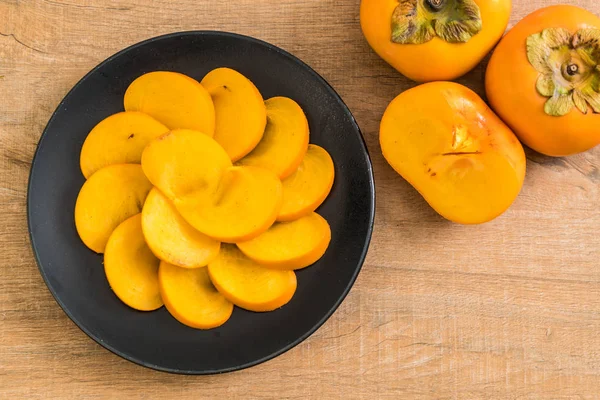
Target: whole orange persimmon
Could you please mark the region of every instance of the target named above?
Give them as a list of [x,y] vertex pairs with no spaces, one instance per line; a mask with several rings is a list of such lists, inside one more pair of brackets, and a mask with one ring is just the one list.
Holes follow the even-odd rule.
[[490,61],[486,75],[486,93],[492,108],[509,125],[524,144],[541,153],[552,156],[565,156],[585,151],[600,144],[600,18],[585,10],[574,6],[561,5],[548,7],[532,13],[520,22],[501,40]]
[[381,121],[380,130],[380,144],[384,157],[393,168],[414,187],[439,214],[452,221],[465,224],[476,224],[490,221],[504,212],[513,202],[520,191],[524,181],[526,162],[523,148],[513,133],[493,112],[479,96],[468,88],[453,82],[432,82],[415,87],[398,95],[388,106]]
[[401,73],[411,79],[420,82],[455,79],[472,70],[492,49],[502,36],[508,24],[512,4],[509,0],[361,0],[360,17],[362,30],[368,42],[376,53]]

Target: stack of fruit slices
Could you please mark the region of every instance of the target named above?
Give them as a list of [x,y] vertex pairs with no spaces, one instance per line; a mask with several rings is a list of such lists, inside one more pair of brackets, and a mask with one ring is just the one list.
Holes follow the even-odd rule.
[[295,270],[310,266],[325,253],[331,238],[329,223],[315,212],[330,192],[334,178],[334,164],[326,150],[309,142],[309,128],[305,114],[296,102],[286,97],[275,97],[265,101],[253,83],[241,74],[229,68],[218,68],[208,73],[200,83],[183,74],[159,71],[142,75],[129,86],[124,97],[125,111],[105,118],[89,134],[81,151],[81,169],[87,180],[80,191],[75,208],[76,228],[84,244],[97,253],[103,253],[106,277],[115,294],[128,306],[141,311],[156,310],[164,304],[174,318],[191,327],[207,330],[221,325],[229,319],[234,306],[257,312],[271,311],[289,302],[297,287]]

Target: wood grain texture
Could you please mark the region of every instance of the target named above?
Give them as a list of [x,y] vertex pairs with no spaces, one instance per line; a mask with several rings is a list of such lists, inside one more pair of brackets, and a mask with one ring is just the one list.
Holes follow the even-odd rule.
[[[234,1],[162,0],[0,0],[0,249],[0,399],[72,398],[85,399],[116,398],[241,398],[550,399],[600,399],[600,148],[575,157],[552,159],[528,152],[528,173],[523,191],[511,209],[497,221],[469,228],[444,221],[383,161],[377,139],[379,120],[389,100],[413,85],[372,53],[359,31],[359,0],[242,0]],[[353,290],[333,317],[307,341],[272,361],[244,371],[213,377],[176,376],[148,370],[123,360],[95,344],[66,317],[45,287],[34,261],[28,239],[25,208],[29,167],[38,139],[53,110],[70,88],[97,63],[124,47],[158,34],[193,29],[227,30],[257,37],[294,53],[322,74],[347,102],[362,129],[373,160],[377,191],[377,216],[373,240],[365,266]],[[511,25],[538,7],[563,2],[580,5],[600,15],[598,0],[515,0]],[[483,65],[459,80],[482,95]]]

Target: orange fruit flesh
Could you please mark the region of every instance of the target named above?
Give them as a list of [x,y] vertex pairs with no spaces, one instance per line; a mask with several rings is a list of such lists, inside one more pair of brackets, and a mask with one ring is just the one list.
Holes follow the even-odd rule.
[[231,167],[225,171],[214,191],[203,190],[194,192],[184,197],[176,198],[174,202],[175,206],[188,223],[201,232],[220,241],[231,243],[252,239],[268,229],[274,222],[281,206],[282,192],[281,183],[274,173],[266,169],[247,166],[249,167]]
[[284,179],[297,169],[306,153],[309,139],[309,128],[307,119],[303,111],[297,103],[291,99],[284,97],[274,97],[265,101],[267,116],[267,124],[262,139],[254,149],[246,156],[237,162],[237,165],[248,165],[261,167],[269,169],[276,173],[280,179]]
[[335,172],[333,162],[327,151],[317,145],[309,144],[307,151],[301,163],[295,172],[282,181],[283,189],[283,201],[280,212],[277,217],[277,221],[291,221],[309,214],[317,209],[327,197],[333,185]]
[[145,176],[140,165],[132,164],[117,164],[108,166],[97,171],[85,182],[80,191],[75,206],[75,223],[78,234],[86,246],[98,253],[103,253],[109,237],[113,231],[120,223],[141,211],[146,197],[152,186]]
[[158,189],[154,188],[149,192],[142,211],[142,225],[144,236],[148,245],[156,256],[163,261],[185,268],[196,268],[205,266],[218,254],[221,243],[193,229],[180,215],[172,204]]
[[448,83],[432,83],[415,88],[403,93],[390,103],[381,121],[380,142],[384,156],[393,168],[416,188],[432,207],[445,218],[459,223],[470,224],[486,222],[496,217],[506,210],[518,195],[523,182],[525,170],[525,159],[523,149],[512,132],[493,114],[476,94],[458,84]]
[[247,310],[259,312],[271,311],[282,306],[290,301],[297,287],[296,275],[293,271],[272,269],[259,265],[247,257],[234,245],[223,245],[219,256],[208,265],[208,270],[211,280],[220,293],[236,305]]
[[215,112],[213,103],[209,94],[203,86],[195,80],[185,75],[179,73],[163,71],[156,71],[142,75],[132,82],[126,91],[124,98],[124,107],[126,111],[140,111],[151,116],[166,126],[170,129],[190,129],[199,131],[212,137],[215,129]]
[[237,243],[238,248],[248,257],[257,263],[271,268],[295,270],[309,266],[322,257],[328,247],[331,237],[330,227],[326,220],[316,213],[312,213],[292,222],[277,222],[268,230],[253,240]]
[[119,299],[132,308],[142,311],[150,311],[160,308],[163,304],[158,285],[158,275],[159,261],[146,245],[142,232],[141,223],[141,215],[137,214],[121,223],[114,231],[108,241],[104,258],[104,267],[106,276],[110,286]]
[[80,160],[81,169],[84,176],[88,178],[96,171],[108,165],[131,163],[140,163],[143,150],[150,141],[167,132],[168,128],[148,115],[140,112],[122,112],[110,116],[98,123],[90,132],[86,138],[81,151]]
[[208,91],[213,100],[216,118],[214,139],[225,149],[232,161],[237,161],[252,151],[260,141],[264,133],[266,122],[266,112],[263,97],[251,81],[237,71],[227,68],[218,68],[211,71],[202,79],[201,83]]
[[209,329],[217,327],[225,323],[231,316],[234,305],[215,289],[211,282],[206,268],[187,269],[178,267],[169,263],[161,262],[158,274],[161,294],[167,309],[172,316],[185,325],[198,329]]
[[218,143],[211,138],[197,131],[182,129],[173,131],[154,140],[147,146],[142,155],[142,167],[149,180],[164,194],[171,200],[184,196],[194,191],[214,191],[225,169],[231,166],[231,162],[225,152]]

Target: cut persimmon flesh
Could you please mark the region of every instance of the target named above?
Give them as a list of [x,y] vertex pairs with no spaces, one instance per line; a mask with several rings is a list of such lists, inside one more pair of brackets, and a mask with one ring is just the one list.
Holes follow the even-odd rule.
[[290,222],[278,222],[261,235],[249,241],[237,243],[238,248],[248,257],[257,263],[271,268],[295,270],[306,267],[314,263],[323,256],[329,244],[331,237],[331,233],[329,225],[323,217],[313,212],[309,215]]
[[322,148],[313,144],[309,144],[308,149],[300,165],[296,171],[282,182],[283,186],[283,202],[277,221],[291,221],[309,214],[318,208],[327,197],[332,187],[334,179],[334,164],[328,152]]
[[263,167],[274,171],[282,180],[290,175],[297,169],[306,153],[309,140],[309,128],[307,119],[301,107],[293,100],[286,97],[274,97],[265,101],[267,116],[267,123],[263,137],[254,150],[242,159],[238,161],[238,165],[249,165]]
[[231,316],[233,309],[233,304],[217,291],[211,282],[206,268],[186,269],[162,261],[160,265],[158,276],[159,280],[160,292],[166,307],[170,314],[180,322],[193,328],[202,329],[209,329],[217,327],[225,323]]
[[172,204],[158,189],[154,188],[149,192],[142,211],[142,225],[144,236],[149,247],[158,258],[169,263],[186,268],[194,268],[206,266],[219,252],[220,243],[196,230],[185,221]]
[[192,129],[213,137],[215,125],[215,112],[212,100],[206,89],[197,81],[180,73],[164,71],[157,71],[144,74],[133,81],[126,91],[124,98],[124,107],[126,111],[141,111],[151,116],[171,129]]
[[80,191],[75,206],[75,223],[78,234],[86,246],[98,253],[103,253],[109,237],[115,228],[122,222],[132,216],[141,212],[145,199],[152,186],[144,174],[140,165],[134,164],[118,164],[108,166],[97,171],[85,182]]
[[80,158],[80,164],[83,175],[88,178],[96,171],[106,166],[114,164],[135,163],[140,164],[142,151],[150,141],[165,133],[170,129],[145,113],[132,111],[130,112],[122,112],[109,116],[96,125],[89,133],[82,147]]
[[137,214],[121,223],[111,235],[108,241],[104,258],[104,267],[106,276],[110,286],[119,299],[132,308],[142,311],[151,311],[159,308],[163,305],[158,282],[158,270],[160,261],[156,258],[146,244],[142,233],[141,220],[141,215]]
[[271,269],[260,265],[245,256],[235,245],[223,245],[218,257],[208,265],[208,271],[212,282],[219,291],[234,304],[245,309],[258,312],[271,311],[284,305],[290,301],[294,294],[297,286],[295,271]]
[[232,165],[230,160],[223,148],[213,139],[197,131],[182,129],[172,131],[154,140],[147,146],[142,155],[142,168],[149,180],[164,194],[171,200],[188,194],[195,191],[214,192],[224,170]]
[[260,141],[264,133],[266,122],[266,108],[262,97],[259,91],[250,80],[235,70],[227,68],[218,68],[211,71],[202,79],[201,83],[209,92],[214,104],[215,112],[215,132],[214,137],[217,142],[221,144],[230,157],[232,161],[237,161],[252,151]]
[[201,232],[223,242],[233,243],[252,239],[267,230],[275,221],[281,207],[282,191],[282,183],[273,172],[263,168],[247,166],[243,167],[235,166],[225,170],[215,190],[199,190],[174,200],[175,206],[188,223]]

